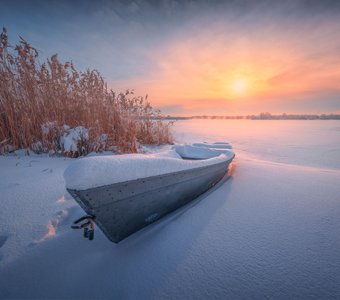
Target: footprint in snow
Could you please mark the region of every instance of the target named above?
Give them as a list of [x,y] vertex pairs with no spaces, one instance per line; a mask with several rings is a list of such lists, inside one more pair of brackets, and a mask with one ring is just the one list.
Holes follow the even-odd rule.
[[0,235],[0,248],[3,247],[6,242],[8,238],[8,236],[4,235]]

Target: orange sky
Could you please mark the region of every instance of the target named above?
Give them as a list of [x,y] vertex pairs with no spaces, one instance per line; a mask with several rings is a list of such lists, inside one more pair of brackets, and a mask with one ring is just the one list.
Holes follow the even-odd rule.
[[[170,113],[178,115],[205,114],[243,114],[269,111],[274,113],[315,112],[319,113],[336,112],[338,108],[323,106],[322,101],[332,96],[333,105],[340,102],[340,35],[335,36],[335,33],[340,32],[340,18],[338,23],[325,20],[318,21],[316,28],[314,22],[307,22],[302,28],[273,26],[249,28],[236,28],[224,22],[215,22],[205,29],[199,28],[187,28],[158,48],[144,52],[152,63],[143,76],[125,81],[116,81],[115,86],[134,87],[138,94],[148,94],[152,103],[166,111],[170,107]],[[299,105],[288,105],[289,102],[299,102]],[[233,34],[228,33],[228,28],[235,30]],[[315,30],[310,32],[308,25]]]
[[32,0],[28,1],[10,1],[1,7],[0,19],[10,30],[12,38],[22,35],[40,50],[43,58],[59,53],[62,60],[72,60],[77,68],[83,70],[87,68],[99,70],[108,82],[110,87],[117,92],[133,88],[136,95],[149,95],[149,101],[166,114],[179,115],[230,115],[266,112],[277,113],[340,113],[340,0],[168,0],[80,1],[46,1]]

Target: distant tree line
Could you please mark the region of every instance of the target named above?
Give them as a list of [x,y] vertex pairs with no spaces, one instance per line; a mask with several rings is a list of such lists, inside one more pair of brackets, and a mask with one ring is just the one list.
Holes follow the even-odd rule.
[[228,116],[209,116],[205,115],[184,117],[172,116],[168,115],[165,119],[172,120],[177,120],[200,119],[236,119],[259,120],[340,120],[340,114],[288,114],[286,113],[275,115],[268,112],[264,112],[257,115],[250,115],[242,116],[244,115]]

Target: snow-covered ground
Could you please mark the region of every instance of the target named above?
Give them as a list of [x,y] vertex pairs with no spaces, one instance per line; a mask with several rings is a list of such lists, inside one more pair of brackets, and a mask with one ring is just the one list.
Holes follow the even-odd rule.
[[227,121],[193,120],[176,122],[174,129],[178,142],[229,141],[237,156],[231,170],[230,178],[186,208],[146,228],[118,244],[110,243],[100,231],[96,229],[94,242],[83,239],[81,232],[70,230],[70,224],[74,219],[82,215],[82,211],[66,191],[63,172],[73,160],[40,156],[0,157],[0,298],[49,298],[172,299],[176,298],[215,299],[263,298],[278,299],[340,299],[340,121]]

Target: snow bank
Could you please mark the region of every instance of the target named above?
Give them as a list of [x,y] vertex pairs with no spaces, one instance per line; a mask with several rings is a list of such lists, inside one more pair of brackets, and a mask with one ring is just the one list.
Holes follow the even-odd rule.
[[207,159],[215,157],[221,154],[232,155],[232,151],[225,149],[216,149],[212,148],[200,147],[188,145],[175,145],[173,147],[180,156],[181,157],[185,159]]
[[65,152],[75,152],[80,150],[79,147],[79,143],[82,141],[87,141],[89,138],[89,134],[87,129],[81,126],[71,129],[67,130],[69,131],[63,135],[60,142],[63,147]]
[[[141,178],[165,174],[183,170],[202,167],[226,161],[233,157],[233,153],[224,154],[205,160],[196,160],[192,161],[179,159],[175,157],[166,157],[164,152],[164,156],[139,154],[131,154],[83,158],[76,161],[69,166],[65,171],[64,176],[67,188],[81,190],[117,183]],[[171,155],[176,156],[175,152],[171,152]]]

